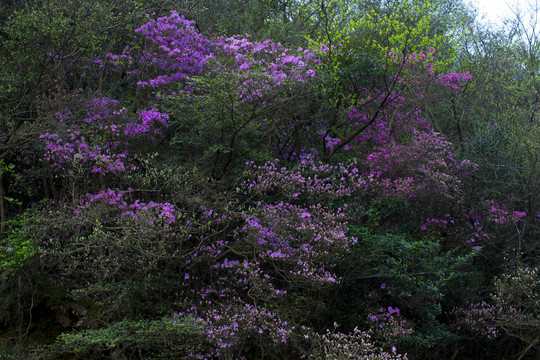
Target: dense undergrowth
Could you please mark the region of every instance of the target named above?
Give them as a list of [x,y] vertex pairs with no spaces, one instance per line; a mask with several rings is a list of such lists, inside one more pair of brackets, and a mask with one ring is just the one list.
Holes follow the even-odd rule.
[[540,284],[538,280],[539,164],[538,96],[536,32],[515,24],[510,45],[499,44],[494,30],[483,29],[462,2],[448,1],[160,1],[8,1],[1,4],[0,93],[0,335],[0,358],[13,359],[534,359],[540,352]]

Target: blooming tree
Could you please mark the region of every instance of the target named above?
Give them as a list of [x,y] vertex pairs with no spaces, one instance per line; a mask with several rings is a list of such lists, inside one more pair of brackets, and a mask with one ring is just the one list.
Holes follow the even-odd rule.
[[[46,354],[67,352],[98,356],[146,354],[157,357],[171,354],[178,358],[318,358],[405,359],[407,349],[428,348],[452,335],[442,318],[482,247],[495,237],[497,226],[512,226],[525,216],[488,200],[467,209],[463,183],[474,171],[474,163],[459,160],[450,141],[435,131],[422,112],[422,105],[437,98],[439,92],[456,92],[471,78],[468,73],[441,74],[436,67],[435,49],[409,54],[386,52],[384,71],[363,85],[348,88],[350,95],[325,118],[316,110],[301,118],[293,103],[310,98],[317,108],[322,100],[310,96],[324,88],[324,54],[342,51],[340,46],[323,43],[308,49],[289,49],[270,40],[258,42],[242,36],[207,36],[197,31],[194,23],[173,10],[168,16],[150,18],[136,30],[133,42],[120,53],[89,61],[88,66],[124,74],[131,95],[116,99],[97,93],[68,97],[43,110],[56,124],[39,135],[37,147],[49,188],[63,190],[61,194],[29,209],[10,228],[9,236],[1,239],[0,264],[6,279],[24,267],[50,282],[56,281],[69,305],[55,308],[56,316],[73,332],[63,332]],[[131,333],[143,333],[160,344],[159,351],[133,340]],[[505,278],[500,280],[498,304],[511,312],[505,285]],[[476,310],[456,312],[468,323],[489,305],[482,303]],[[158,327],[172,343],[159,342]],[[536,269],[521,276],[531,278]]]

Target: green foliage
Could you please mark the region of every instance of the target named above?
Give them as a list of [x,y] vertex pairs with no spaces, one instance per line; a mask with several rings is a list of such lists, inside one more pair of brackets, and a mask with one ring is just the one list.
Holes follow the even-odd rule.
[[[462,146],[462,156],[470,159],[479,165],[479,169],[471,185],[471,194],[495,198],[502,203],[513,204],[526,210],[529,224],[525,233],[520,230],[500,235],[507,239],[519,237],[538,238],[538,222],[533,218],[539,211],[539,198],[540,170],[539,165],[540,151],[538,146],[540,135],[537,107],[538,99],[538,80],[535,74],[538,65],[536,61],[538,49],[524,42],[524,38],[515,39],[514,34],[520,25],[510,23],[507,29],[492,30],[477,26],[471,27],[462,40],[464,44],[459,55],[459,71],[470,71],[472,80],[466,91],[452,100],[451,116],[446,117],[437,111],[433,114],[439,119],[438,128]],[[534,241],[520,251],[529,254],[536,246]]]
[[326,5],[319,9],[322,25],[314,35],[308,36],[313,48],[317,48],[326,43],[330,47],[329,58],[336,54],[353,55],[352,61],[360,48],[364,48],[364,53],[373,54],[384,57],[390,53],[408,55],[406,54],[427,52],[431,48],[436,48],[440,53],[434,64],[438,70],[448,67],[454,60],[453,48],[457,45],[455,33],[458,26],[446,22],[441,13],[441,4],[435,1],[418,0],[396,1],[387,2],[383,5],[361,8],[354,12],[354,7],[341,0],[333,0],[328,2],[322,1]]
[[142,356],[146,359],[169,359],[187,355],[186,350],[201,343],[198,335],[199,325],[189,318],[173,319],[168,317],[154,320],[125,320],[108,325],[102,328],[65,332],[58,337],[55,344],[34,350],[34,354],[47,358],[56,358],[61,354],[70,354],[75,355],[79,358],[105,356],[109,354],[113,356],[125,356],[129,358],[135,356]]
[[189,101],[190,95],[172,100],[165,108],[174,119],[171,123],[175,130],[172,142],[177,148],[181,157],[187,159],[194,157],[198,158],[199,166],[211,170],[210,176],[221,176],[229,166],[237,165],[239,160],[246,157],[249,151],[255,148],[259,142],[253,143],[252,139],[259,139],[265,135],[261,125],[266,120],[262,103],[247,104],[236,97],[235,90],[240,84],[217,74],[211,77],[199,77],[192,80],[190,86],[194,86],[196,95],[195,106]]
[[40,243],[44,240],[39,237],[39,232],[35,225],[35,215],[33,210],[28,210],[17,218],[11,220],[7,220],[5,224],[7,228],[3,238],[0,239],[0,277],[5,277],[14,273],[26,264],[28,260],[32,258],[39,250]]
[[[263,161],[272,159],[279,147],[275,142],[279,135],[286,131],[306,133],[312,119],[305,119],[302,111],[309,107],[312,94],[309,87],[304,89],[293,84],[283,84],[279,86],[273,86],[274,80],[262,72],[252,69],[244,74],[231,74],[238,71],[231,60],[224,58],[222,63],[210,63],[211,70],[209,74],[191,78],[186,86],[192,89],[193,94],[188,92],[168,98],[162,109],[171,115],[170,128],[171,143],[177,151],[182,161],[193,161],[197,167],[207,170],[210,177],[219,178],[234,171],[247,160]],[[238,88],[249,94],[256,94],[252,100],[248,101],[239,97]],[[297,137],[298,142],[304,138]],[[263,89],[258,90],[257,85]]]
[[[339,297],[344,302],[343,309],[336,308],[334,313],[342,323],[346,324],[351,321],[365,322],[367,318],[366,310],[386,304],[398,307],[405,316],[414,323],[413,333],[402,341],[408,352],[419,353],[425,351],[431,351],[444,343],[449,343],[455,338],[443,322],[445,312],[451,310],[456,304],[453,293],[457,287],[470,280],[472,275],[470,265],[471,260],[478,254],[478,250],[468,252],[463,249],[444,250],[437,240],[428,238],[414,239],[410,235],[387,231],[374,231],[368,227],[355,225],[350,228],[351,235],[358,237],[358,243],[349,257],[342,265],[348,268],[349,277],[344,282],[342,292]],[[384,283],[384,289],[372,294],[367,294],[366,282],[372,282],[375,288]],[[363,317],[345,320],[348,314],[357,310]],[[467,289],[463,286],[460,295],[467,294]],[[355,299],[362,298],[367,299],[367,303]],[[351,309],[354,303],[355,310]]]
[[[369,34],[365,39],[371,46],[383,54],[394,53],[408,54],[413,53],[420,53],[431,48],[441,49],[452,43],[452,29],[444,30],[435,28],[435,23],[440,16],[437,2],[421,0],[408,0],[393,3],[391,13],[373,9],[356,21],[351,21],[351,27],[361,29],[360,33]],[[454,60],[450,56],[435,63],[439,69],[444,68]]]
[[[4,36],[1,42],[3,50],[2,55],[3,68],[8,75],[0,80],[0,89],[18,89],[22,92],[21,86],[38,86],[38,90],[44,91],[46,88],[56,86],[67,75],[64,71],[74,71],[75,62],[83,56],[87,57],[98,53],[105,46],[107,39],[107,29],[114,19],[106,3],[97,1],[81,3],[77,0],[69,1],[37,1],[31,7],[13,12],[4,25]],[[1,96],[10,96],[12,91],[0,91]]]
[[[2,6],[0,40],[0,164],[0,202],[8,205],[0,241],[0,262],[1,326],[0,357],[17,359],[16,344],[25,350],[39,342],[34,358],[69,359],[129,358],[160,359],[190,358],[190,351],[216,349],[219,338],[212,326],[225,330],[230,319],[243,314],[248,325],[253,314],[267,314],[268,328],[254,322],[228,350],[254,358],[284,358],[305,355],[313,337],[320,336],[320,358],[327,357],[328,346],[362,345],[363,333],[345,344],[337,330],[371,329],[374,340],[421,359],[445,358],[461,344],[448,313],[472,300],[484,300],[495,280],[493,300],[509,310],[517,308],[524,318],[499,317],[500,324],[523,343],[524,353],[538,344],[538,269],[521,266],[500,276],[509,252],[536,266],[539,244],[530,228],[538,227],[540,164],[536,47],[519,42],[508,45],[494,33],[460,33],[466,17],[458,0],[354,1],[345,0],[295,1],[274,0],[192,1],[33,0],[26,6]],[[254,195],[247,192],[238,175],[246,161],[263,162],[279,157],[275,164],[284,168],[308,153],[325,161],[323,133],[342,141],[350,133],[346,108],[365,102],[361,111],[377,115],[383,106],[371,100],[375,92],[405,95],[410,79],[430,81],[421,71],[404,74],[402,85],[389,85],[388,78],[401,73],[399,57],[387,56],[427,52],[435,48],[435,72],[453,67],[474,74],[468,90],[437,94],[435,105],[417,93],[418,108],[431,112],[434,127],[460,144],[461,155],[480,164],[480,171],[464,179],[470,191],[437,203],[435,194],[400,195],[381,201],[376,189],[332,197],[323,188],[340,182],[341,171],[320,175],[319,170],[286,179],[291,187],[317,179],[322,187],[289,196],[278,186]],[[187,18],[199,20],[198,28],[216,34],[248,33],[261,41],[274,34],[288,43],[284,47],[319,49],[322,61],[315,80],[301,86],[285,82],[277,87],[264,62],[249,64],[251,71],[242,72],[227,53],[210,60],[201,74],[156,88],[135,88],[136,74],[113,68],[105,53],[119,53],[132,42],[131,37],[144,12],[166,13],[171,3],[184,10]],[[161,136],[130,139],[133,166],[120,174],[82,172],[82,158],[52,171],[35,139],[41,134],[59,130],[57,112],[70,108],[74,121],[69,131],[78,131],[87,112],[79,97],[117,96],[132,116],[146,100],[171,116]],[[474,224],[479,197],[490,196],[514,208],[526,208],[528,221],[511,223],[502,231],[483,230],[496,235],[482,250],[474,250],[457,235],[447,235],[459,213]],[[337,211],[344,214],[328,225],[328,239],[347,237],[357,244],[340,252],[335,241],[321,259],[337,276],[323,285],[297,279],[291,269],[301,265],[319,267],[316,248],[321,242],[315,219],[314,208],[329,210],[323,221]],[[398,308],[411,334],[390,339],[370,318]],[[342,151],[323,166],[356,158],[359,184],[369,170],[368,155],[376,150],[368,140],[347,152]],[[307,210],[285,219],[279,211],[258,214],[257,200],[305,206]],[[426,161],[426,172],[437,168],[431,163],[447,159],[419,159],[411,157],[380,172],[395,170],[389,179],[400,178],[410,163]],[[429,215],[447,213],[452,225],[433,231],[419,229]],[[105,143],[112,153],[119,144],[112,138],[84,136],[93,143]],[[216,318],[205,318],[223,298],[229,301]],[[145,62],[141,73],[158,76],[159,68]],[[335,341],[322,335],[336,320]],[[261,254],[257,246],[276,241],[276,248]],[[317,239],[298,248],[289,246],[302,238]],[[154,210],[166,202],[171,219]],[[410,134],[404,134],[392,144],[398,149]],[[46,196],[55,201],[31,205]],[[310,254],[298,261],[288,255],[304,254]],[[272,176],[281,181],[279,172],[272,170]],[[277,339],[264,345],[269,335]],[[249,95],[241,99],[239,88]],[[265,182],[260,175],[253,184]]]
[[311,15],[311,21],[316,23],[315,31],[311,34],[308,34],[308,38],[311,42],[311,46],[317,48],[326,43],[334,52],[333,46],[344,45],[348,43],[351,32],[354,31],[354,24],[352,20],[353,12],[348,1],[338,0],[324,0],[320,2],[308,2],[300,9],[303,13]]

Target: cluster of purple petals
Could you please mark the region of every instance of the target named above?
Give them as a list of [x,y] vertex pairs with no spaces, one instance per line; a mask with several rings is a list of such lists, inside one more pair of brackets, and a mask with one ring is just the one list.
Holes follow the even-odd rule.
[[128,217],[133,219],[142,221],[148,224],[153,224],[159,221],[167,226],[176,222],[176,212],[173,204],[167,203],[157,203],[152,201],[145,203],[136,200],[132,203],[128,203],[125,198],[125,191],[108,189],[100,191],[96,194],[86,194],[80,204],[81,208],[77,211],[81,211],[89,207],[97,204],[104,205],[117,210],[120,217]]
[[[113,55],[108,56],[119,66],[137,66],[128,72],[138,79],[137,84],[142,87],[161,88],[170,83],[178,83],[206,73],[222,74],[236,78],[239,85],[236,91],[240,100],[247,101],[258,100],[265,93],[272,90],[275,86],[285,83],[304,83],[316,76],[315,67],[320,63],[315,53],[305,49],[291,50],[269,40],[262,42],[252,42],[240,36],[212,38],[206,37],[197,31],[193,22],[185,19],[174,10],[170,15],[154,19],[149,19],[146,24],[137,29],[137,40],[142,51],[127,47],[121,56]],[[148,68],[144,74],[135,69]]]
[[376,327],[376,331],[378,336],[386,338],[400,338],[408,335],[413,332],[406,320],[401,318],[400,309],[389,306],[387,308],[379,307],[376,314],[371,313],[368,315],[370,322],[374,323]]
[[338,276],[330,272],[326,267],[329,258],[337,259],[344,254],[348,252],[351,245],[355,244],[357,240],[353,237],[349,238],[346,234],[347,228],[347,215],[341,212],[333,213],[323,208],[320,204],[306,208],[282,202],[275,204],[258,203],[256,214],[245,216],[246,221],[241,234],[251,240],[258,253],[259,258],[276,263],[293,281],[305,282],[309,281],[319,285],[332,284],[339,280]]
[[117,100],[104,97],[94,99],[88,104],[86,114],[80,118],[68,109],[61,113],[57,113],[58,127],[57,133],[49,133],[41,134],[40,138],[44,144],[44,156],[54,169],[72,168],[78,164],[82,164],[93,173],[107,174],[108,173],[119,174],[136,166],[130,161],[129,152],[129,140],[133,137],[141,137],[149,134],[151,138],[161,134],[161,129],[167,126],[168,114],[159,112],[154,107],[150,110],[141,110],[135,120],[129,117],[125,108],[121,107]]
[[387,352],[375,346],[370,334],[355,328],[352,333],[346,334],[328,329],[323,335],[315,334],[321,345],[320,352],[313,358],[318,359],[354,359],[377,360],[406,360],[408,355],[396,354],[396,347],[392,347],[391,351]]
[[412,177],[394,178],[387,176],[379,169],[375,168],[371,170],[361,165],[357,158],[333,165],[317,161],[313,156],[305,156],[295,167],[291,168],[280,166],[278,161],[257,165],[252,162],[247,162],[248,168],[244,173],[249,180],[245,180],[246,191],[252,193],[272,191],[278,191],[283,195],[291,199],[314,197],[321,200],[333,198],[341,198],[361,194],[367,196],[376,194],[389,198],[403,196],[412,192],[414,182]]
[[170,16],[161,17],[156,19],[149,19],[146,24],[135,30],[141,38],[145,40],[144,49],[136,60],[137,63],[160,70],[161,74],[154,77],[138,81],[138,85],[142,86],[159,87],[173,81],[179,81],[188,76],[193,76],[201,73],[211,55],[210,47],[212,43],[196,31],[193,21],[186,20],[175,11],[172,11]]

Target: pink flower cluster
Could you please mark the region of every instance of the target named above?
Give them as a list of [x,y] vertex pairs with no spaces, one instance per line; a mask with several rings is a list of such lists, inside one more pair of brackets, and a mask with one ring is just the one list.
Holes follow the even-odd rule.
[[494,200],[485,200],[483,204],[488,210],[488,218],[496,223],[503,224],[516,222],[527,215],[525,212],[515,211],[510,212],[500,208],[500,205],[496,204]]
[[246,222],[239,236],[251,239],[260,259],[272,262],[291,278],[298,282],[310,281],[319,284],[332,284],[339,280],[337,276],[325,269],[328,259],[332,258],[336,260],[349,251],[349,247],[356,243],[356,239],[347,237],[346,232],[347,228],[346,215],[340,212],[332,213],[324,209],[320,204],[306,208],[282,202],[275,204],[258,203],[255,214],[246,216]]
[[458,323],[462,326],[471,330],[480,332],[483,335],[493,340],[499,336],[500,334],[494,319],[495,316],[501,309],[496,306],[488,304],[484,301],[480,302],[481,303],[472,304],[467,308],[454,309],[453,313],[458,317]]
[[81,207],[80,211],[89,207],[101,204],[119,211],[119,217],[128,217],[138,221],[141,221],[147,224],[153,225],[157,223],[162,223],[167,226],[176,222],[176,212],[173,205],[169,203],[157,203],[152,201],[145,203],[136,200],[132,203],[128,203],[125,199],[125,192],[120,190],[115,190],[110,189],[101,191],[96,194],[89,194],[85,195],[85,199],[81,199]]
[[[328,329],[323,335],[315,334],[321,348],[315,350],[312,358],[320,360],[327,359],[354,359],[377,360],[407,360],[407,355],[397,354],[397,350],[394,346],[391,352],[387,352],[375,346],[369,334],[357,328],[355,328],[351,334],[346,334]],[[334,328],[337,328],[337,324],[334,324]]]
[[264,337],[275,343],[287,343],[288,339],[295,327],[282,320],[274,313],[266,310],[246,303],[238,299],[229,304],[223,303],[203,311],[193,308],[191,313],[183,314],[177,314],[176,318],[183,316],[190,316],[195,317],[196,321],[203,325],[200,331],[201,335],[207,338],[208,342],[215,345],[216,355],[224,355],[230,351],[229,348],[239,344],[243,340],[251,336]]
[[364,163],[372,172],[380,172],[386,178],[406,177],[412,180],[415,196],[419,196],[424,193],[434,191],[450,199],[455,197],[460,191],[460,165],[456,161],[451,150],[451,144],[438,133],[412,131],[411,143],[406,145],[400,145],[394,142],[390,143],[383,147],[376,147],[373,152],[368,155]]
[[160,134],[161,130],[158,124],[161,124],[161,126],[166,127],[169,119],[169,115],[165,113],[161,113],[157,111],[157,108],[153,108],[150,110],[146,110],[140,111],[138,117],[140,122],[136,122],[126,123],[124,133],[129,136],[139,136],[142,134],[150,132],[151,130],[156,134]]
[[[137,83],[141,87],[161,88],[167,84],[189,79],[207,72],[235,77],[238,83],[237,96],[243,101],[254,101],[277,85],[288,83],[304,83],[317,75],[313,67],[320,63],[313,52],[299,48],[296,52],[285,48],[280,43],[276,44],[269,40],[262,42],[252,42],[240,36],[209,38],[197,32],[193,21],[186,20],[174,10],[170,15],[150,20],[135,31],[140,35],[137,41],[142,46],[142,51],[138,52],[134,49],[126,48],[122,56],[134,60],[127,62],[117,61],[118,66],[126,65],[137,66],[128,72],[139,79]],[[137,69],[147,68],[143,74]],[[119,56],[110,55],[113,60]]]
[[376,167],[371,171],[362,166],[357,159],[353,159],[333,165],[317,161],[313,156],[305,156],[301,162],[291,169],[278,165],[277,161],[267,163],[263,165],[257,165],[252,162],[247,162],[248,168],[244,173],[248,179],[245,183],[248,192],[254,193],[272,191],[277,191],[290,199],[304,199],[309,196],[321,201],[324,199],[349,197],[355,194],[364,197],[376,194],[385,198],[393,198],[412,193],[413,187],[413,177],[392,178]]
[[44,143],[45,157],[54,169],[59,170],[66,167],[70,168],[82,166],[94,173],[106,174],[111,173],[117,174],[125,172],[129,168],[136,168],[129,160],[129,138],[142,136],[149,132],[154,136],[160,134],[161,128],[167,126],[168,114],[158,112],[156,108],[139,111],[138,119],[134,120],[128,117],[125,108],[121,107],[117,100],[105,97],[94,99],[85,105],[87,110],[82,119],[68,109],[62,113],[57,113],[56,117],[59,121],[57,133],[46,133],[39,136]]
[[392,339],[401,338],[410,334],[413,332],[406,320],[402,319],[399,308],[393,308],[391,305],[386,308],[379,307],[376,314],[370,313],[368,316],[370,321],[375,325],[375,333],[378,337],[386,339]]
[[[150,74],[154,77],[138,81],[138,85],[142,86],[159,87],[173,81],[178,81],[188,76],[192,76],[201,73],[211,55],[210,48],[211,42],[196,31],[193,21],[186,20],[175,11],[172,11],[170,16],[161,17],[156,19],[149,19],[146,24],[135,30],[146,42],[143,46],[142,54],[132,55],[139,68],[146,67],[153,70]],[[132,73],[137,76],[143,75],[136,72]],[[155,72],[162,73],[156,76]]]
[[59,170],[68,165],[72,165],[78,161],[84,164],[92,164],[92,173],[123,173],[126,169],[125,161],[127,154],[127,150],[120,153],[116,152],[120,142],[109,142],[103,145],[88,145],[85,137],[81,135],[79,131],[73,131],[67,128],[67,134],[69,137],[70,141],[65,141],[57,134],[52,134],[46,133],[39,136],[45,143],[45,159],[51,162],[51,166],[55,169]]
[[237,36],[226,38],[220,38],[216,45],[220,47],[224,53],[234,60],[235,66],[239,71],[237,75],[241,73],[256,70],[261,70],[263,75],[274,82],[272,83],[263,84],[266,88],[272,85],[278,85],[284,82],[304,82],[311,78],[315,77],[316,73],[312,67],[320,63],[315,54],[309,50],[300,48],[295,51],[283,47],[280,43],[276,44],[269,40],[262,42],[250,42],[248,39]]

